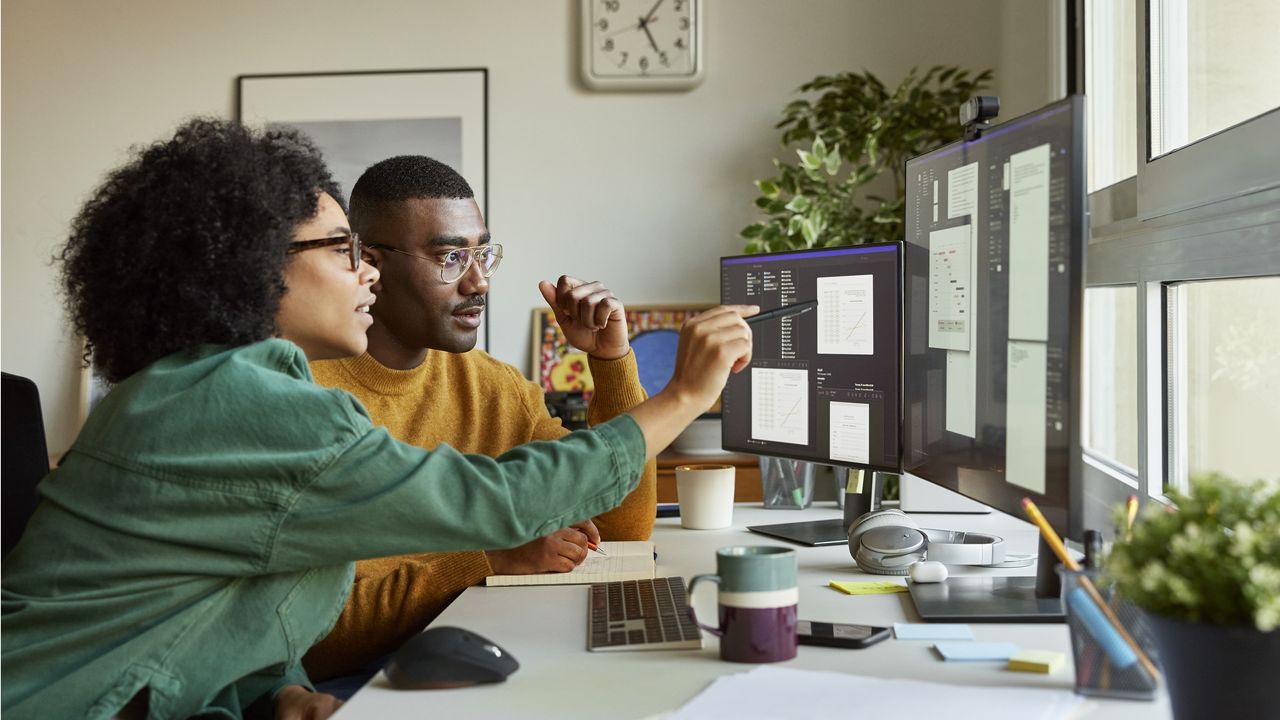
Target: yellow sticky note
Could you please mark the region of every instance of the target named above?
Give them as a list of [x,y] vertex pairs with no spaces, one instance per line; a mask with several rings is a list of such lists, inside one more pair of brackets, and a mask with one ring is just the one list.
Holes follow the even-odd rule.
[[891,581],[849,582],[831,580],[828,586],[850,595],[868,595],[907,592],[907,587],[897,582]]
[[1054,651],[1034,650],[1023,650],[1011,657],[1008,661],[1007,669],[1028,672],[1035,672],[1049,674],[1053,673],[1065,663],[1065,657],[1063,653]]

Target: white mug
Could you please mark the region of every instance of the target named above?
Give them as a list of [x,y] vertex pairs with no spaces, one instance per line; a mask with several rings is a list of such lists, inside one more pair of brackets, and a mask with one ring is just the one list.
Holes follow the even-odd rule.
[[704,464],[681,465],[675,468],[678,498],[682,527],[690,529],[719,529],[729,527],[731,523],[735,489],[735,467],[730,465]]

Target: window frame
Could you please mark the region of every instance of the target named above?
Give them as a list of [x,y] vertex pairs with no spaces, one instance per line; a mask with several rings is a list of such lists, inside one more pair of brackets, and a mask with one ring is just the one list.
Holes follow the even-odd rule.
[[[1136,175],[1089,194],[1089,236],[1086,257],[1086,286],[1136,285],[1138,289],[1137,326],[1138,374],[1138,472],[1136,476],[1091,453],[1085,452],[1084,477],[1089,503],[1123,501],[1115,492],[1128,485],[1141,497],[1163,501],[1172,470],[1183,455],[1170,418],[1167,285],[1177,282],[1280,275],[1280,171],[1280,146],[1266,139],[1280,137],[1280,107],[1152,159],[1147,83],[1150,67],[1149,3],[1157,0],[1140,0],[1136,4],[1136,100],[1138,131]],[[1084,92],[1085,0],[1072,0],[1067,19],[1077,25],[1074,66],[1078,67],[1073,91]]]

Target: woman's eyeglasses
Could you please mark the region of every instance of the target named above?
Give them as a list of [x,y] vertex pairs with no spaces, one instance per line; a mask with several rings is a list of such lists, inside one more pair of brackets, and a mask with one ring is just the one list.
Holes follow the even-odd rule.
[[310,240],[291,242],[287,250],[287,254],[293,254],[307,250],[331,247],[342,245],[347,245],[344,251],[349,257],[352,271],[359,271],[363,251],[361,242],[357,233]]
[[379,243],[369,243],[364,247],[380,249],[438,263],[441,267],[440,277],[443,283],[452,283],[459,280],[475,261],[482,276],[487,278],[493,275],[501,261],[503,254],[502,245],[497,243],[486,244],[468,248],[455,248],[428,256],[418,255]]

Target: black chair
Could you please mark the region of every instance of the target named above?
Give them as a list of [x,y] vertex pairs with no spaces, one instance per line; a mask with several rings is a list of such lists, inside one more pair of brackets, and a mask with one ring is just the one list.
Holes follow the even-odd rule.
[[36,486],[50,471],[38,389],[31,380],[6,373],[0,373],[0,404],[2,408],[2,426],[0,430],[0,489],[2,518],[3,554],[7,554],[17,543],[38,503]]

